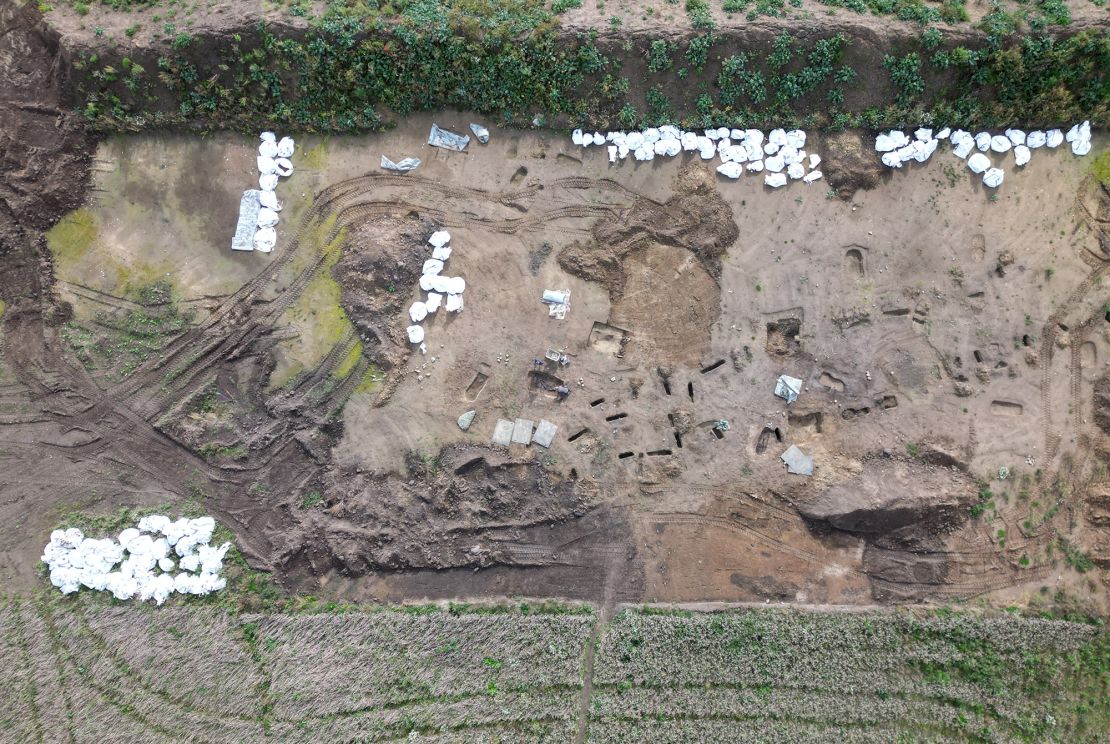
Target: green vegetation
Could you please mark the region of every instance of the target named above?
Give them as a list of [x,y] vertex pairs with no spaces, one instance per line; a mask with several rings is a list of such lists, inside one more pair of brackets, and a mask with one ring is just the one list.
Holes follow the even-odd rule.
[[650,729],[653,741],[724,741],[736,726],[755,726],[768,741],[845,741],[844,731],[852,732],[851,741],[973,740],[1080,741],[1106,729],[1110,662],[1105,628],[1007,617],[976,617],[947,611],[934,614],[853,614],[753,611],[749,612],[650,614],[624,612],[607,627],[595,655],[594,699],[590,707],[591,742],[637,741]]
[[[307,226],[302,239],[310,250],[304,252],[310,261],[320,258],[321,262],[296,302],[281,316],[282,322],[299,329],[301,333],[297,337],[279,344],[278,363],[270,379],[270,387],[277,388],[297,380],[298,375],[315,367],[336,344],[353,328],[341,305],[341,288],[332,275],[332,270],[341,255],[341,249],[346,239],[345,229],[337,229],[336,217],[332,215],[327,219]],[[340,363],[335,373],[344,376],[357,364],[362,352],[361,344],[356,344],[357,355],[353,348]],[[294,272],[309,270],[310,264],[292,266]]]
[[994,495],[987,481],[979,481],[978,501],[971,506],[970,515],[973,519],[977,519],[983,515],[988,508],[993,508],[994,504],[993,501]]
[[[760,16],[775,17],[784,17],[787,13],[785,0],[725,0],[723,8],[726,13],[745,12],[747,20],[754,20]],[[789,0],[790,7],[801,7],[801,0]]]
[[674,49],[674,45],[663,40],[654,40],[651,44],[648,53],[648,62],[647,66],[649,71],[657,73],[671,69],[672,65],[671,55]]
[[47,242],[60,272],[65,271],[67,267],[79,261],[94,245],[98,237],[98,225],[95,217],[89,209],[81,208],[66,215],[53,226],[46,234]]
[[1100,154],[1092,164],[1090,170],[1091,173],[1098,182],[1104,186],[1110,186],[1110,150],[1106,150]]
[[91,322],[73,320],[63,326],[61,335],[87,370],[105,372],[110,379],[118,381],[130,375],[139,366],[164,348],[167,342],[188,328],[193,323],[194,315],[191,310],[182,311],[174,300],[171,286],[163,281],[138,288],[139,308],[96,312]]
[[[715,28],[707,0],[688,0],[686,10],[699,33],[687,41],[683,56],[690,66],[675,66],[676,43],[660,38],[643,40],[644,59],[632,53],[632,43],[559,28],[560,16],[538,0],[408,0],[390,5],[332,3],[297,37],[280,37],[262,24],[214,47],[183,35],[169,24],[160,51],[130,50],[131,65],[90,54],[77,61],[86,118],[99,130],[127,130],[185,124],[256,130],[260,122],[310,131],[346,131],[387,127],[384,112],[402,115],[418,110],[456,108],[498,115],[509,125],[564,115],[572,122],[597,128],[673,122],[693,128],[712,122],[737,126],[794,123],[812,127],[881,126],[933,119],[967,127],[1089,118],[1097,125],[1106,122],[1110,111],[1110,37],[1092,28],[1067,37],[1047,33],[1064,21],[1059,0],[1042,0],[1023,15],[994,7],[981,24],[988,36],[979,48],[947,48],[934,23],[965,17],[964,4],[949,0],[941,6],[921,0],[842,0],[851,9],[925,23],[919,46],[886,59],[891,85],[854,86],[856,71],[840,62],[851,39],[840,35],[800,42],[784,33],[764,49],[746,45],[742,53],[712,55],[734,41]],[[643,69],[663,79],[637,91],[619,82],[642,77]],[[755,0],[754,13],[773,15],[782,11],[778,0]],[[748,3],[728,2],[730,12],[749,8]],[[1028,20],[1031,30],[1024,38],[1014,35]],[[652,89],[666,93],[666,106]]]
[[921,75],[921,61],[918,53],[912,52],[901,58],[897,58],[889,55],[884,57],[883,64],[888,70],[892,81],[897,90],[896,99],[899,106],[908,107],[919,95],[925,91],[925,82]]
[[1086,573],[1094,568],[1094,564],[1090,556],[1061,536],[1058,540],[1059,547],[1064,556],[1066,564],[1080,573]]
[[200,454],[208,458],[237,460],[245,458],[248,453],[246,448],[243,444],[223,445],[216,443],[206,443],[199,448]]
[[[1100,625],[1025,618],[1019,615],[981,616],[951,612],[812,612],[759,609],[713,613],[627,610],[604,624],[587,608],[543,605],[356,606],[306,597],[281,612],[232,611],[201,598],[174,599],[170,610],[101,600],[87,591],[65,599],[53,592],[31,601],[7,599],[0,606],[0,658],[21,659],[2,680],[10,739],[58,738],[51,726],[69,727],[82,740],[101,725],[128,731],[136,742],[193,723],[212,741],[327,741],[481,737],[493,741],[573,741],[584,710],[591,743],[733,741],[738,731],[757,731],[761,741],[1098,741],[1106,729],[1110,707],[1110,634]],[[68,716],[37,719],[31,711],[57,702],[45,680],[57,680],[66,694]],[[579,705],[589,667],[582,661],[596,634],[589,705]]]
[[921,0],[819,0],[826,5],[840,7],[862,14],[869,13],[879,16],[893,16],[901,20],[918,22],[924,25],[942,20],[948,23],[953,23],[968,20],[963,0],[947,0],[940,9]]
[[707,0],[686,0],[685,6],[687,13],[694,28],[702,30],[712,30],[716,25],[711,16],[709,4]]

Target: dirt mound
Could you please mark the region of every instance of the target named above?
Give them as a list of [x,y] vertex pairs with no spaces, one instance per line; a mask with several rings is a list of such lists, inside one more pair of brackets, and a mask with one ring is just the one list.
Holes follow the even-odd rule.
[[720,258],[738,238],[739,230],[733,218],[732,209],[721,197],[709,171],[692,164],[681,172],[675,182],[676,195],[663,204],[641,197],[629,208],[614,216],[600,219],[593,228],[593,242],[586,244],[576,243],[562,250],[558,257],[559,265],[569,273],[605,285],[614,301],[623,293],[628,273],[624,264],[631,252],[653,243],[685,249],[697,257],[708,274],[715,279],[720,276]]
[[898,461],[890,461],[875,464],[858,475],[819,494],[798,506],[800,512],[805,518],[826,523],[838,529],[874,538],[903,532],[930,533],[945,531],[965,520],[967,511],[976,497],[975,484],[966,476],[951,470]]
[[72,112],[66,93],[68,65],[60,63],[58,34],[44,24],[31,5],[20,8],[8,2],[0,10],[0,28],[5,29],[0,42],[0,143],[0,199],[10,207],[24,225],[42,228],[52,223],[55,217],[76,206],[83,196],[84,178],[89,159],[88,139],[79,116]]
[[1094,384],[1093,397],[1094,422],[1105,435],[1110,435],[1110,373],[1106,373]]
[[409,478],[328,471],[319,485],[322,508],[298,511],[299,526],[278,561],[283,571],[321,576],[334,571],[346,576],[359,576],[378,569],[441,569],[465,566],[487,566],[507,560],[498,544],[510,534],[530,526],[552,524],[583,515],[592,498],[582,483],[560,479],[526,456],[514,457],[497,448],[482,446],[458,446],[446,448],[435,455],[408,453]]
[[391,369],[403,363],[410,353],[411,346],[404,335],[404,329],[409,323],[406,313],[427,254],[425,239],[435,228],[414,217],[382,216],[353,226],[348,236],[347,246],[332,272],[342,289],[341,301],[345,311],[363,343],[364,353],[383,369]]
[[822,169],[828,182],[842,198],[848,199],[858,190],[869,190],[879,185],[883,172],[883,167],[873,151],[869,139],[869,135],[856,131],[845,131],[829,135],[824,140],[825,156],[828,166]]
[[675,180],[676,194],[663,205],[641,197],[619,215],[601,218],[593,227],[593,240],[588,244],[576,243],[559,252],[558,263],[566,272],[606,286],[613,304],[611,321],[621,327],[634,330],[633,351],[660,361],[695,364],[709,346],[710,329],[717,316],[720,303],[720,258],[739,236],[730,206],[722,199],[709,171],[695,165],[685,168]]

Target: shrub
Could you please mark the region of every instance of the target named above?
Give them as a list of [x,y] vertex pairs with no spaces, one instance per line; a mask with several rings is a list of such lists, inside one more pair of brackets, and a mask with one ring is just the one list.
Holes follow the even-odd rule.
[[921,74],[921,62],[917,52],[911,52],[901,58],[888,55],[883,58],[883,65],[888,69],[892,81],[897,91],[896,96],[897,101],[900,106],[909,106],[912,101],[925,90],[925,84]]
[[708,59],[708,53],[715,40],[713,33],[707,33],[691,39],[687,48],[686,54],[686,58],[695,69],[699,72],[703,70]]
[[712,18],[707,0],[686,0],[686,10],[689,17],[694,28],[702,30],[712,30],[716,25]]
[[652,42],[648,54],[648,70],[657,73],[671,69],[672,65],[671,54],[674,48],[674,46],[666,41],[657,39]]

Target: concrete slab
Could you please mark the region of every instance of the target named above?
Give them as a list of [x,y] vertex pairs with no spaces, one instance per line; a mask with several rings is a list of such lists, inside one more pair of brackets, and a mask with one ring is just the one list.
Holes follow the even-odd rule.
[[813,476],[814,460],[795,445],[791,445],[779,458],[786,464],[789,473],[809,476]]
[[531,442],[533,427],[533,421],[517,418],[514,425],[511,438],[513,443],[527,445]]
[[511,443],[513,437],[514,427],[514,422],[503,419],[499,419],[495,426],[491,441],[496,444],[507,446]]
[[555,436],[558,427],[549,421],[541,419],[532,437],[532,441],[546,448],[549,448]]

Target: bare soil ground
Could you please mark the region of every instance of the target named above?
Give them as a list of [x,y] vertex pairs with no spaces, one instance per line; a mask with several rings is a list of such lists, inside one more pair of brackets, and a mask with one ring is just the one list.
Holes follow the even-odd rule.
[[[254,142],[235,136],[114,138],[98,147],[89,198],[47,235],[49,322],[30,328],[8,319],[5,350],[12,373],[4,429],[8,527],[3,570],[16,586],[34,583],[34,557],[62,511],[197,500],[233,528],[254,565],[275,571],[289,589],[361,599],[527,595],[634,601],[759,600],[844,604],[999,595],[1002,602],[1058,585],[1104,602],[1106,589],[1069,569],[1059,537],[1107,561],[1097,497],[1106,471],[1093,395],[1107,356],[1106,193],[1084,174],[1087,162],[1062,153],[1042,153],[992,200],[946,158],[891,176],[849,201],[827,198],[822,184],[770,193],[753,180],[721,183],[707,166],[686,159],[609,167],[601,150],[584,152],[558,136],[497,130],[490,144],[459,155],[420,146],[433,117],[422,116],[378,137],[302,139],[297,172],[278,192],[286,204],[275,254],[234,256],[226,250],[240,190],[253,184]],[[450,273],[467,278],[466,311],[428,322],[429,353],[414,354],[402,335],[429,233],[442,226],[453,233]],[[553,448],[498,448],[488,442],[496,418],[519,416],[560,426]],[[794,443],[816,459],[813,479],[787,474],[778,456]],[[565,322],[549,318],[539,298],[544,288],[570,288],[573,304]],[[129,353],[135,319],[182,320]],[[405,177],[376,168],[381,153],[424,157],[424,166]],[[802,397],[790,407],[771,393],[783,372],[805,380]],[[550,347],[567,352],[571,365],[532,365]],[[454,419],[469,408],[479,412],[469,432],[459,432]],[[158,281],[170,288],[152,302],[141,290]],[[838,152],[816,139],[832,173]],[[468,118],[448,114],[435,120],[462,129]],[[552,392],[559,381],[573,390],[563,403]]]
[[[1107,370],[1109,193],[1086,173],[1089,160],[1043,151],[993,197],[945,156],[904,173],[878,173],[855,132],[812,140],[832,183],[855,196],[833,199],[822,184],[773,193],[753,179],[728,184],[690,158],[609,167],[601,150],[581,151],[560,134],[495,130],[491,143],[456,155],[422,146],[431,121],[463,130],[471,118],[453,113],[409,117],[389,134],[301,139],[274,255],[232,255],[227,248],[241,191],[254,185],[254,140],[232,135],[116,137],[91,147],[60,102],[65,70],[52,62],[57,36],[14,8],[4,8],[4,168],[0,300],[4,301],[0,403],[0,576],[13,588],[36,586],[37,558],[49,532],[68,511],[112,512],[121,506],[198,505],[229,526],[254,566],[273,572],[287,589],[349,599],[407,600],[428,597],[553,596],[613,602],[736,600],[850,604],[983,597],[988,604],[1015,604],[1055,588],[1106,609]],[[466,312],[428,322],[429,353],[415,355],[403,336],[429,234],[440,227],[454,235],[450,272],[467,278]],[[493,446],[489,437],[497,418],[548,419],[560,427],[552,449]],[[793,444],[815,457],[812,479],[788,474],[778,456]],[[571,289],[571,312],[561,322],[538,301],[544,288]],[[421,169],[403,177],[378,170],[379,155],[423,157]],[[802,378],[805,390],[791,407],[771,394],[779,373]],[[547,348],[564,351],[570,366],[533,365]],[[470,408],[478,415],[465,434],[454,421]],[[561,382],[573,391],[560,403],[552,389]]]

